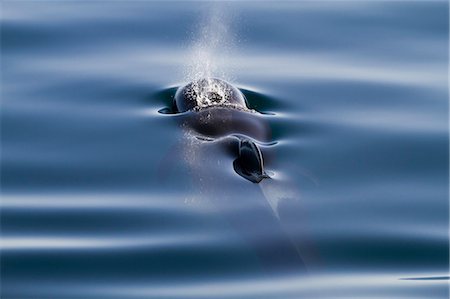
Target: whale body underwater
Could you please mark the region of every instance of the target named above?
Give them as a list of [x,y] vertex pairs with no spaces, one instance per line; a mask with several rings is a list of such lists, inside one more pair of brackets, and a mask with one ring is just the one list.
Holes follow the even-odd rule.
[[265,179],[270,178],[266,172],[264,166],[264,160],[263,155],[257,141],[266,142],[270,140],[270,131],[267,124],[262,122],[259,118],[254,116],[258,113],[249,108],[244,95],[240,90],[223,80],[215,78],[205,78],[191,82],[184,86],[179,87],[174,97],[173,106],[176,113],[191,112],[186,125],[206,140],[233,136],[237,143],[234,147],[238,149],[233,152],[236,158],[233,163],[233,167],[237,174],[246,179],[254,183],[258,183]]
[[[272,128],[264,112],[256,111],[257,107],[263,107],[266,99],[260,96],[260,102],[253,101],[252,91],[242,91],[225,81],[214,78],[204,78],[176,88],[167,89],[161,96],[170,107],[159,109],[160,113],[172,115],[179,125],[188,135],[173,146],[161,164],[159,178],[167,178],[173,161],[180,161],[179,156],[186,163],[188,171],[184,173],[182,164],[177,164],[180,173],[188,175],[190,181],[195,190],[195,200],[204,199],[213,204],[216,213],[240,234],[252,250],[265,273],[271,275],[275,275],[289,271],[305,274],[307,270],[301,254],[303,247],[293,239],[281,220],[278,211],[278,200],[290,200],[293,189],[288,185],[275,177],[271,178],[265,169],[266,163],[270,165],[275,154]],[[232,167],[237,174],[245,179],[238,183],[234,178],[214,170],[228,171],[218,161],[232,161]],[[245,195],[245,205],[252,205],[251,216],[246,209],[242,209],[242,201],[238,194]],[[255,225],[261,230],[267,233],[267,236],[255,231]],[[271,236],[277,236],[276,243],[268,242]]]

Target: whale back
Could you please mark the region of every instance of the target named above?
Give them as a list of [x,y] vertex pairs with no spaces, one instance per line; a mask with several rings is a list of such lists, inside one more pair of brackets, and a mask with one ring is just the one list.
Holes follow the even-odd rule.
[[243,135],[264,143],[267,143],[271,141],[271,130],[267,121],[260,115],[256,113],[250,113],[234,109],[228,109],[224,107],[210,107],[197,112],[190,112],[181,116],[183,126],[184,126],[199,135],[214,139],[234,135]]

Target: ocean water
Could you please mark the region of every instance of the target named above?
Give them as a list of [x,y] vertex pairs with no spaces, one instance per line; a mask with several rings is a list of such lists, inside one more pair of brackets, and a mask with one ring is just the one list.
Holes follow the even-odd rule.
[[[280,2],[94,1],[1,1],[1,298],[279,298],[449,298],[449,105],[448,101],[449,5],[446,1],[299,1]],[[220,140],[203,141],[184,125],[184,114],[168,114],[176,88],[200,77],[221,77],[240,89],[270,138],[259,141],[270,177],[255,185],[233,171],[233,157]]]

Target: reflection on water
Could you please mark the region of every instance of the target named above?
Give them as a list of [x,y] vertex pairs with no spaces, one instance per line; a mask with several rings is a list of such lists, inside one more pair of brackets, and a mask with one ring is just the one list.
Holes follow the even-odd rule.
[[[382,2],[378,1],[202,3],[180,2],[40,2],[2,2],[1,66],[2,186],[1,298],[448,298],[448,4],[444,1]],[[271,178],[254,185],[234,172],[229,140],[201,141],[182,126],[185,115],[157,113],[164,108],[170,108],[176,87],[209,73],[230,81],[242,90],[252,108],[271,133],[260,145]]]

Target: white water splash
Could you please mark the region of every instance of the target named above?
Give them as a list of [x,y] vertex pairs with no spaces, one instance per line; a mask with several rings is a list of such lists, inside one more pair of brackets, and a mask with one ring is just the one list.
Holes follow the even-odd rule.
[[[204,17],[192,34],[192,43],[190,47],[189,54],[184,70],[184,79],[187,83],[203,79],[218,78],[228,81],[232,81],[230,65],[227,61],[232,55],[231,54],[234,48],[235,40],[231,27],[232,19],[229,9],[225,3],[211,3],[203,13]],[[210,89],[219,94],[223,94],[222,86],[218,85],[213,85]]]
[[192,97],[196,99],[198,107],[207,107],[216,105],[221,106],[225,105],[229,103],[232,91],[228,85],[223,81],[216,80],[209,77],[204,79],[200,79],[192,82],[191,89],[186,89],[186,92],[192,92]]

